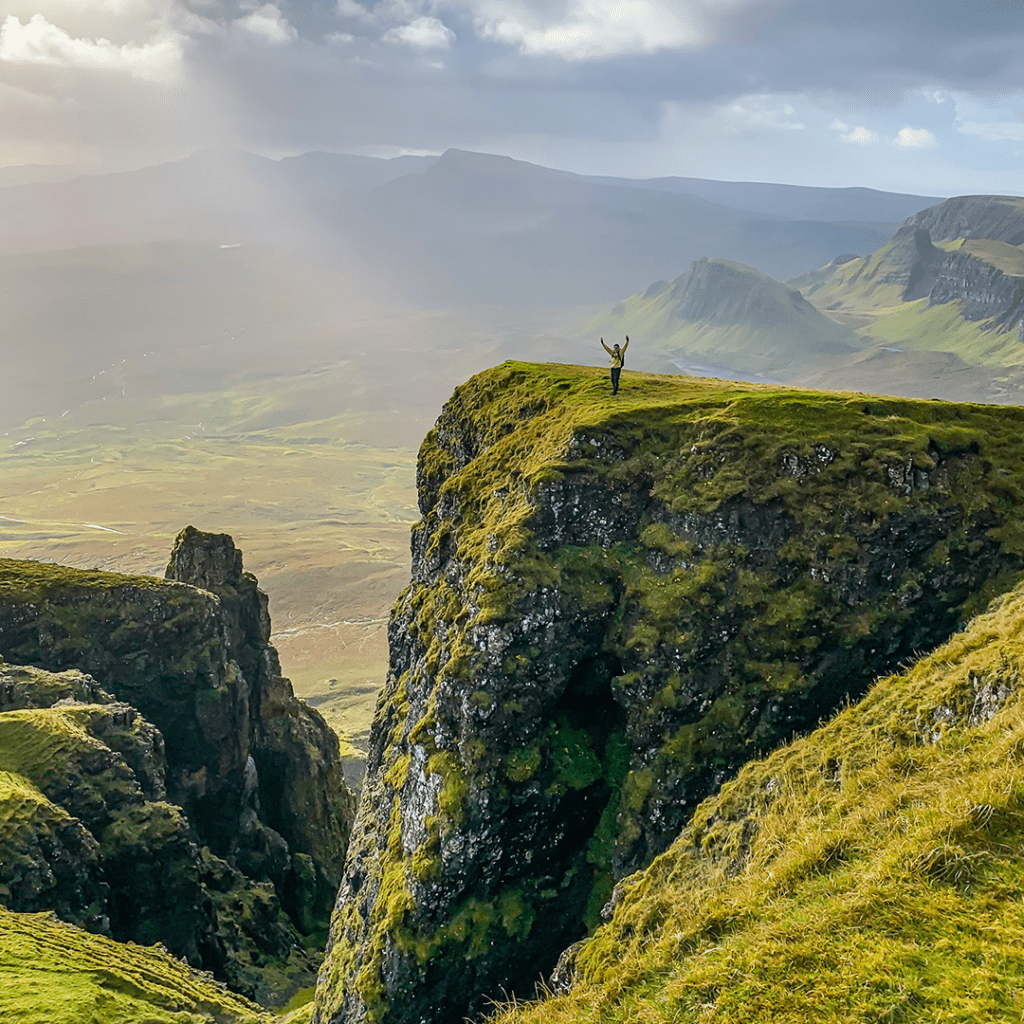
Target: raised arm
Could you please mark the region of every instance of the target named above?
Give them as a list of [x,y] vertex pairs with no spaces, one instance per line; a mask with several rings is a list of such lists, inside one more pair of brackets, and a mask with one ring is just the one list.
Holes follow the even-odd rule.
[[629,337],[627,334],[625,337],[625,343],[622,347],[621,351],[623,356],[628,348],[629,342]]
[[612,351],[604,342],[601,336],[600,342],[605,351],[610,355],[612,355]]

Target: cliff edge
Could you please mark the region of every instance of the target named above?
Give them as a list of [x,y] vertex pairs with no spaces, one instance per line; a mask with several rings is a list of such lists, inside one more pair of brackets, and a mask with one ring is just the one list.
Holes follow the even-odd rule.
[[699,805],[750,760],[811,729],[843,703],[861,697],[875,678],[941,643],[1024,569],[1024,410],[778,389],[714,381],[627,373],[625,389],[612,400],[604,372],[578,367],[506,363],[458,387],[420,451],[418,482],[422,520],[413,530],[413,578],[389,622],[390,669],[373,724],[367,774],[316,996],[315,1022],[443,1022],[481,1013],[503,995],[530,996],[564,950],[595,926],[617,880],[648,864],[671,844]]

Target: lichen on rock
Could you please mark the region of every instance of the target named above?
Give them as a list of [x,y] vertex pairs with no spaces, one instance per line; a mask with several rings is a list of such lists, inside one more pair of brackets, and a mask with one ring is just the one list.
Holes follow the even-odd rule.
[[749,760],[810,729],[885,672],[945,639],[992,595],[1010,587],[1024,566],[1019,517],[1024,491],[1024,415],[1021,410],[821,393],[634,374],[612,404],[603,373],[583,368],[506,363],[458,388],[421,448],[418,475],[422,521],[413,529],[413,577],[389,622],[390,668],[373,723],[365,784],[318,987],[314,1019],[319,1022],[442,1022],[477,1014],[503,995],[529,996],[565,950],[595,924],[616,880],[650,862],[673,841],[697,805]]

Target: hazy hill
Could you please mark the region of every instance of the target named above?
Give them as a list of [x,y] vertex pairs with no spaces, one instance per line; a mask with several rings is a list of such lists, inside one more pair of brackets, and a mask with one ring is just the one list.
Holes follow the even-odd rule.
[[686,177],[667,177],[647,179],[610,178],[593,176],[589,180],[674,192],[684,193],[773,219],[811,220],[884,224],[900,222],[918,211],[939,201],[937,197],[884,192],[862,187],[835,188],[813,187],[771,183],[710,180]]
[[1024,361],[1024,199],[1004,196],[968,196],[951,199],[916,214],[903,223],[890,241],[869,256],[834,263],[790,281],[815,305],[858,330],[864,339],[902,348],[953,352],[968,363],[992,366],[1018,366]]
[[[207,150],[183,160],[127,172],[13,186],[2,191],[7,213],[0,227],[0,254],[86,246],[176,241],[286,245],[314,251],[317,262],[380,281],[390,291],[424,305],[497,303],[522,307],[598,303],[662,277],[705,255],[737,259],[776,276],[789,276],[826,263],[841,252],[867,253],[882,244],[913,197],[874,195],[864,202],[836,192],[741,183],[709,183],[705,199],[698,181],[681,188],[677,179],[652,182],[589,178],[502,157],[452,150],[439,157],[403,157],[390,160],[314,152],[277,161],[229,150]],[[771,203],[780,188],[786,200]]]
[[670,274],[695,259],[712,255],[742,260],[776,276],[790,276],[787,267],[814,266],[844,251],[862,252],[877,246],[887,233],[885,228],[818,221],[768,219],[690,195],[587,178],[505,158],[450,150],[423,174],[405,176],[381,187],[367,197],[367,209],[397,237],[403,233],[442,267],[463,299],[521,306],[535,304],[558,306],[598,302]]
[[824,316],[795,290],[749,267],[723,259],[700,259],[673,282],[660,281],[620,303],[590,326],[592,331],[620,342],[622,334],[631,334],[641,341],[634,358],[646,359],[655,352],[670,362],[698,360],[746,372],[769,372],[812,363],[824,357],[849,354],[860,346],[859,339],[849,330]]

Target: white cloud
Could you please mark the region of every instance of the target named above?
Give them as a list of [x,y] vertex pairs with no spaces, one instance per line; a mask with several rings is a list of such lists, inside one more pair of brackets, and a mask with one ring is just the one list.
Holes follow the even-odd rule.
[[43,65],[94,71],[112,71],[126,73],[135,78],[165,84],[176,82],[181,73],[183,36],[166,28],[144,44],[128,43],[119,46],[104,38],[77,38],[47,20],[37,12],[24,25],[15,15],[9,15],[0,26],[0,61],[12,64]]
[[933,133],[927,129],[905,126],[899,130],[894,140],[897,145],[906,148],[929,148],[937,145],[937,140]]
[[383,36],[384,42],[397,42],[424,49],[439,48],[449,48],[456,37],[455,33],[438,19],[424,16],[416,19],[409,24],[390,29]]
[[742,96],[733,103],[719,109],[719,117],[731,131],[762,130],[773,130],[796,131],[805,129],[805,123],[796,119],[796,110],[790,103],[765,95]]
[[334,44],[350,44],[355,42],[355,36],[349,33],[337,32],[327,34],[324,38],[326,42]]
[[844,141],[862,145],[873,144],[879,142],[879,134],[863,126],[856,126],[852,130],[846,122],[836,119],[829,125],[830,129],[839,132]]
[[1018,122],[982,122],[966,121],[958,124],[958,131],[964,134],[971,135],[993,142],[1005,141],[1024,142],[1024,123]]
[[710,14],[714,7],[735,6],[738,0],[582,0],[570,0],[559,13],[548,3],[531,10],[528,4],[510,0],[443,0],[450,6],[471,7],[477,32],[484,38],[516,46],[526,55],[552,55],[576,61],[691,47],[710,41],[712,35]]
[[372,20],[372,15],[369,10],[355,0],[337,0],[336,9],[339,15],[350,17],[354,17],[367,21]]
[[946,101],[947,97],[943,92],[937,89],[932,89],[922,88],[921,93],[928,101],[938,105],[943,105]]
[[879,137],[876,132],[870,130],[864,126],[856,126],[853,130],[841,135],[845,140],[852,143],[864,145],[876,143]]
[[298,37],[297,31],[283,15],[280,9],[272,3],[266,3],[246,16],[236,20],[234,24],[239,28],[268,45],[284,45],[295,41]]

